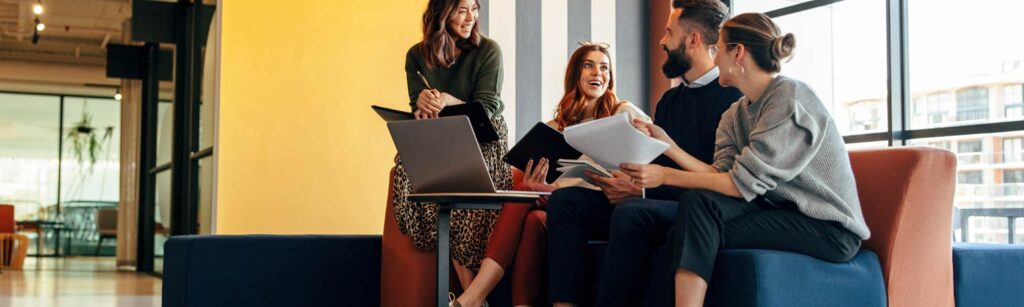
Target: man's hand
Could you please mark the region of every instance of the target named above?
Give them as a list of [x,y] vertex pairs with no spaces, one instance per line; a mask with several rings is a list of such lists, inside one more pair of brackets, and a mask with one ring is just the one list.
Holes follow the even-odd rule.
[[590,172],[585,172],[585,175],[589,177],[597,186],[601,188],[611,204],[618,204],[628,199],[638,197],[642,194],[641,186],[632,182],[630,177],[624,173],[619,171],[612,171],[613,178],[606,177]]
[[667,175],[667,168],[654,164],[642,164],[624,163],[620,165],[620,167],[624,173],[631,177],[631,181],[636,183],[643,187],[650,188],[654,188],[662,185],[665,183]]

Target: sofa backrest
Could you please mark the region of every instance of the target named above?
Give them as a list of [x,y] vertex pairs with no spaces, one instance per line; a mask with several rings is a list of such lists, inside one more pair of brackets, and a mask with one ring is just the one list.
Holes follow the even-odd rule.
[[956,159],[953,153],[937,148],[915,147],[893,148],[851,151],[850,156],[864,217],[872,234],[870,239],[864,242],[864,247],[877,253],[885,276],[890,306],[953,306],[953,292],[951,246],[952,231],[951,224],[953,199],[956,182]]

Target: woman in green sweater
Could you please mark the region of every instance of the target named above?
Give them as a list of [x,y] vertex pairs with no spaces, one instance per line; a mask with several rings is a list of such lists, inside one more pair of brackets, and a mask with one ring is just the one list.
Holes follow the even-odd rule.
[[[478,22],[479,4],[477,0],[430,0],[423,16],[423,40],[410,48],[407,54],[405,67],[411,107],[417,119],[434,118],[447,106],[469,103],[480,103],[491,118],[491,122],[500,137],[497,141],[479,144],[496,189],[512,189],[511,168],[501,160],[507,150],[507,126],[501,114],[504,107],[500,95],[503,74],[501,49],[496,42],[480,34]],[[486,210],[454,210],[451,219],[451,245],[452,259],[462,286],[468,287],[480,265],[498,211]],[[436,203],[419,204],[408,201],[407,196],[412,189],[399,156],[396,161],[393,205],[400,230],[411,238],[417,248],[427,250],[436,249]]]

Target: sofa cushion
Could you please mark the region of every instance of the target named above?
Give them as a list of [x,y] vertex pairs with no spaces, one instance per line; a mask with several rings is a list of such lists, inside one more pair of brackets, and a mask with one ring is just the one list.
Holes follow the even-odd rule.
[[1024,281],[1024,246],[999,244],[958,243],[953,245],[953,263],[956,307],[1005,306],[1019,306],[1024,305],[1024,292],[1020,289]]
[[[801,254],[782,251],[737,249],[720,251],[707,296],[708,306],[848,306],[866,307],[871,306],[886,306],[886,291],[880,266],[876,253],[863,249],[848,263],[832,263]],[[673,277],[674,271],[667,247],[658,248],[653,256],[641,303],[645,306],[671,306],[673,301]],[[607,242],[590,242],[587,262],[593,273],[599,271]],[[588,286],[591,296],[597,293],[598,278],[594,278]]]
[[376,306],[380,304],[380,260],[381,240],[379,236],[290,235],[286,236],[249,235],[245,236],[175,236],[166,242],[163,290],[163,307],[240,306]]

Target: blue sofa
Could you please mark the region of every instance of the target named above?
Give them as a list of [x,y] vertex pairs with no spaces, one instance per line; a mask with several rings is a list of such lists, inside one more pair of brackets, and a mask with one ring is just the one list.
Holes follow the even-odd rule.
[[1020,306],[1024,306],[1024,246],[1020,245],[959,243],[953,245],[953,261],[956,307]]
[[379,236],[330,236],[314,235],[292,236],[249,235],[245,236],[173,236],[165,245],[162,306],[174,307],[193,306],[378,306],[380,297],[380,260],[381,242]]
[[[379,289],[381,240],[379,236],[284,236],[253,235],[249,236],[183,236],[171,238],[165,245],[163,307],[237,306],[378,306],[381,292],[400,294],[403,289]],[[761,250],[729,250],[722,253],[709,294],[709,304],[713,306],[885,306],[885,290],[880,267],[874,253],[863,251],[849,263],[836,264],[793,253]],[[669,306],[672,301],[672,279],[667,250],[662,248],[657,253],[652,266],[643,304],[650,306]],[[508,306],[510,302],[507,281],[503,281],[490,299],[493,307]],[[591,242],[588,263],[596,269],[602,260],[605,242]],[[599,277],[595,275],[589,288],[593,295]]]

